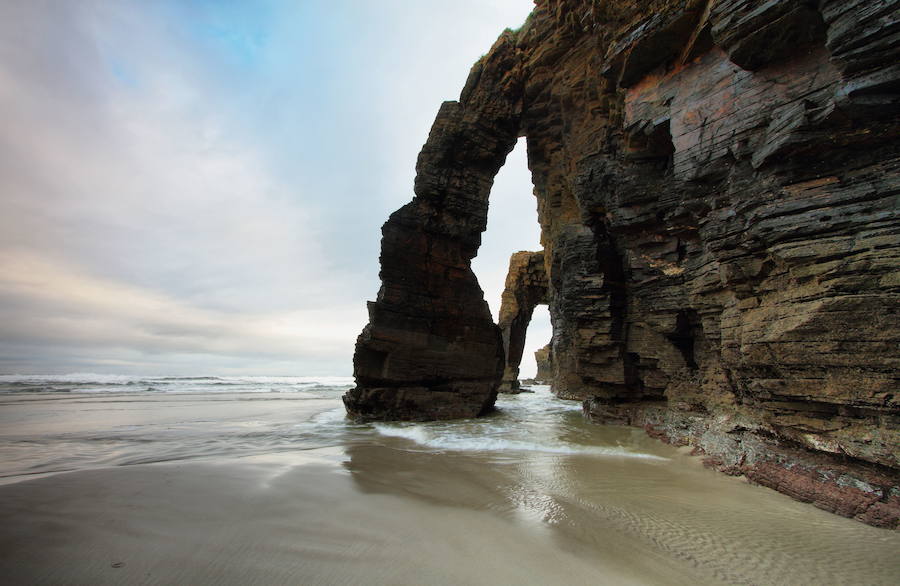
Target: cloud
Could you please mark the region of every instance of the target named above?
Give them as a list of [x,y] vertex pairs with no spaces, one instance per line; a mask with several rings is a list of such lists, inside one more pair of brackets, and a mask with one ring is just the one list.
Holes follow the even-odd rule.
[[325,365],[325,374],[340,361],[349,361],[346,341],[355,337],[365,319],[364,307],[356,305],[324,309],[302,309],[285,312],[228,312],[193,306],[167,295],[81,273],[30,253],[6,251],[0,255],[0,272],[8,276],[0,282],[0,339],[23,342],[30,346],[54,349],[83,346],[102,352],[97,358],[111,358],[116,355],[209,354],[244,360],[248,357],[271,362],[292,362],[311,374]]
[[[85,30],[109,20],[122,24],[123,15],[99,10],[43,21],[48,12],[36,9],[31,15],[20,9],[18,19],[43,28],[39,35],[51,44],[37,44],[31,35],[5,35],[1,73],[3,116],[0,218],[3,308],[16,308],[4,315],[3,338],[7,346],[38,348],[23,366],[34,368],[75,346],[98,360],[113,349],[129,349],[131,354],[177,353],[294,358],[297,368],[315,368],[315,359],[347,373],[353,340],[365,321],[363,303],[352,303],[345,292],[355,279],[330,263],[321,247],[317,229],[291,189],[268,171],[261,156],[230,133],[222,110],[197,108],[212,92],[190,77],[191,64],[159,68],[143,38],[128,59],[130,83],[121,84],[121,63],[112,69]],[[59,76],[54,63],[55,56],[64,54],[79,65],[81,73]]]
[[[54,77],[13,85],[4,100],[6,123],[13,127],[1,149],[18,163],[3,171],[3,182],[17,187],[5,190],[3,232],[9,241],[103,270],[105,274],[194,297],[226,308],[251,304],[290,306],[300,299],[306,304],[320,303],[329,297],[328,281],[315,283],[315,277],[330,272],[340,281],[340,269],[328,266],[316,229],[291,188],[269,172],[259,152],[247,147],[243,137],[230,134],[225,112],[212,107],[199,110],[212,92],[189,77],[193,66],[157,68],[154,56],[148,64],[137,61],[139,55],[155,53],[143,47],[131,57],[134,74],[141,80],[139,92],[110,81],[111,73],[92,82],[104,87],[103,100],[69,103],[61,98],[73,92],[67,84],[61,87]],[[89,70],[104,69],[106,60],[87,43],[69,41],[64,48],[90,63]]]
[[[267,374],[349,374],[353,343],[365,320],[365,301],[377,292],[379,226],[391,211],[411,198],[415,158],[441,100],[456,97],[472,62],[489,47],[503,26],[520,24],[531,5],[527,0],[488,3],[318,2],[195,3],[118,1],[50,2],[5,2],[0,9],[0,328],[0,370],[57,371],[68,369],[160,373],[197,370]],[[508,253],[506,257],[485,281],[505,272]],[[526,194],[524,211],[533,215],[533,198]]]

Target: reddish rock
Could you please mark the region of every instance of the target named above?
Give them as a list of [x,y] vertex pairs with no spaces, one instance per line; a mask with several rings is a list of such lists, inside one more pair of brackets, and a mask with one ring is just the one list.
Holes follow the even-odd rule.
[[817,470],[806,470],[798,466],[783,466],[771,463],[761,463],[751,467],[746,467],[742,470],[749,480],[782,492],[798,500],[811,503],[817,507],[846,517],[855,518],[876,526],[896,529],[900,520],[900,499],[895,495],[886,495],[877,491],[867,491],[853,486],[841,485],[834,479],[824,478]]

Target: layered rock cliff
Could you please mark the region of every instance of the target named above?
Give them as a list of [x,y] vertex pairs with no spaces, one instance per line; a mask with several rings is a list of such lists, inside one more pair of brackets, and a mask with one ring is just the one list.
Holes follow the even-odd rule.
[[416,198],[386,222],[382,244],[382,286],[354,358],[357,387],[344,397],[350,414],[368,418],[470,417],[490,409],[503,375],[504,345],[469,266],[484,231],[490,183],[518,136],[525,135],[541,226],[548,302],[553,324],[553,389],[560,397],[584,400],[586,412],[598,422],[640,425],[663,440],[695,446],[712,465],[833,511],[877,525],[895,527],[900,517],[900,201],[900,0],[541,0],[520,31],[507,31],[473,68],[459,101],[444,103],[417,164]]

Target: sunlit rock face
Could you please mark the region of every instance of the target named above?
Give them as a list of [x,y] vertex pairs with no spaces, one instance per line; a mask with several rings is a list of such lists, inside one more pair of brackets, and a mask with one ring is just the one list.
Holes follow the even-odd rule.
[[383,286],[358,343],[355,364],[357,387],[345,397],[350,414],[374,418],[430,418],[474,415],[489,409],[501,380],[504,348],[469,266],[484,228],[490,182],[518,135],[524,135],[537,198],[553,336],[553,390],[561,397],[583,400],[590,416],[600,422],[640,425],[667,441],[694,445],[712,464],[839,513],[881,526],[896,526],[900,517],[900,172],[898,0],[717,0],[553,0],[540,0],[528,22],[518,32],[507,31],[472,71],[460,101],[444,104],[419,161],[415,199],[385,223],[381,257]]

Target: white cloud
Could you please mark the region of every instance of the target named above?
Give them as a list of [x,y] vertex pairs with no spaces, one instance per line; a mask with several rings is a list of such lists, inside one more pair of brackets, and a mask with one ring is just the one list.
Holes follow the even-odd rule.
[[[277,24],[257,47],[263,68],[252,72],[242,61],[216,60],[215,47],[198,46],[171,11],[187,19],[193,4],[87,1],[75,3],[11,2],[0,7],[0,332],[0,369],[57,370],[76,363],[79,368],[155,372],[196,369],[294,374],[348,374],[354,341],[365,321],[365,301],[377,291],[378,227],[390,211],[411,199],[414,161],[441,100],[456,98],[471,62],[488,49],[504,25],[518,26],[531,6],[527,0],[489,3],[346,3],[361,30],[372,24],[366,47],[353,49],[354,39],[337,35],[311,55],[296,54],[297,25],[318,26],[289,20],[299,4],[264,2]],[[304,96],[329,83],[334,91],[305,109]],[[387,37],[377,24],[397,22],[397,35]],[[525,210],[533,214],[533,197],[524,193]],[[508,253],[492,272],[505,274]],[[429,31],[421,26],[426,19],[443,24]],[[337,10],[325,2],[312,5],[318,10]],[[486,289],[492,307],[500,293]]]
[[[294,362],[308,371],[323,363],[333,368],[336,357],[348,364],[353,340],[366,319],[364,308],[356,305],[282,312],[223,312],[191,305],[167,295],[87,274],[29,253],[6,251],[0,255],[0,273],[7,275],[0,283],[0,338],[53,348],[84,345],[96,351],[115,354],[127,349],[132,354],[209,354],[236,357],[251,356],[270,361]],[[24,306],[30,310],[24,313],[17,310]],[[101,353],[97,359],[110,358]]]

